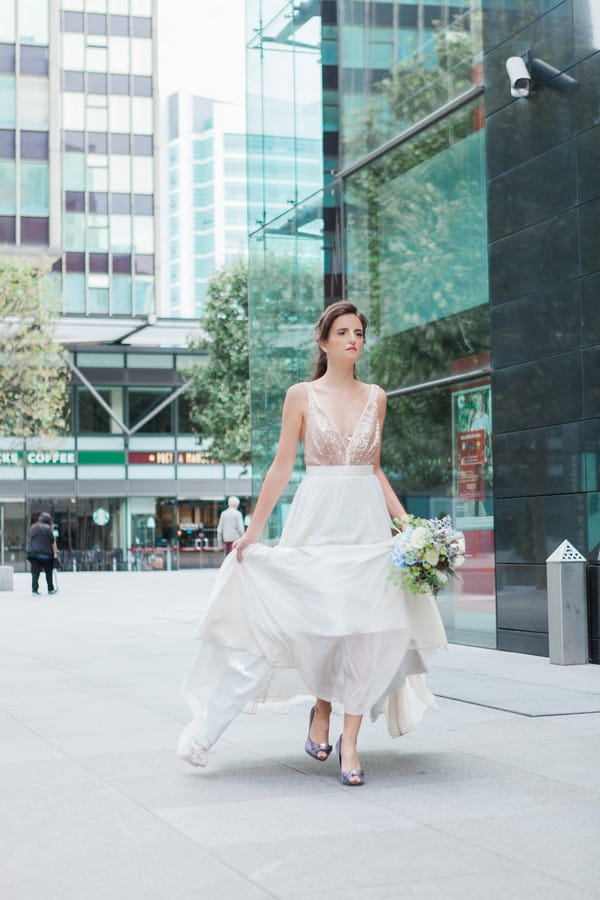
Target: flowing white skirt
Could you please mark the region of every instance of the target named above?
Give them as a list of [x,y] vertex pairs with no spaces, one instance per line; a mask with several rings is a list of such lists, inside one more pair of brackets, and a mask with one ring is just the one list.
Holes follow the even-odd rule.
[[241,563],[230,553],[220,569],[206,616],[197,631],[201,649],[181,690],[195,717],[180,737],[177,753],[192,764],[205,765],[207,753],[236,715],[243,710],[253,712],[262,706],[280,712],[307,698],[321,697],[350,714],[371,716],[372,721],[385,712],[389,733],[395,737],[415,727],[427,707],[435,708],[435,702],[424,681],[427,653],[447,647],[445,631],[433,596],[407,594],[390,582],[391,550],[390,522],[381,485],[370,466],[309,467],[296,493],[278,546],[250,545]]

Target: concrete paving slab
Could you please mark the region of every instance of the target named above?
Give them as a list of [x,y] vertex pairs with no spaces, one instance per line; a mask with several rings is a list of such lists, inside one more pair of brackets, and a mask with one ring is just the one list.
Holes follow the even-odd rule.
[[[432,680],[440,694],[461,693],[460,699],[441,699],[438,714],[428,714],[416,732],[392,742],[381,719],[361,732],[361,756],[368,783],[356,791],[341,786],[334,756],[321,766],[303,753],[309,704],[298,706],[286,715],[240,716],[224,735],[205,770],[194,770],[175,757],[174,744],[189,715],[178,688],[196,653],[193,631],[206,606],[216,572],[208,572],[63,574],[58,596],[31,598],[27,576],[15,576],[15,590],[0,599],[0,786],[4,798],[0,827],[0,879],[3,900],[162,900],[179,895],[208,900],[301,897],[424,900],[431,898],[543,900],[600,897],[600,865],[598,861],[600,713],[575,715],[572,710],[600,704],[600,667],[553,667],[543,659],[456,646],[434,658]],[[508,696],[515,711],[498,709]],[[331,737],[336,738],[342,723],[334,719]],[[548,715],[559,707],[566,715]]]

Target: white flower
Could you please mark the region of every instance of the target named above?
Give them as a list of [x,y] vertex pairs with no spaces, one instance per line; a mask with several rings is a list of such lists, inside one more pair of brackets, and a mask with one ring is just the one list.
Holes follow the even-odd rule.
[[459,555],[454,559],[453,564],[454,567],[459,567],[463,565],[465,561],[465,557],[463,555]]
[[414,548],[421,548],[425,546],[428,542],[430,536],[427,528],[420,526],[415,528],[411,536],[411,546]]
[[442,572],[437,572],[436,575],[437,578],[441,584],[445,584],[448,580],[448,577],[446,573]]
[[459,552],[462,556],[465,552],[466,546],[464,536],[460,536],[457,542]]
[[437,566],[439,559],[439,555],[438,551],[434,548],[430,548],[425,551],[424,556],[425,562],[432,566]]

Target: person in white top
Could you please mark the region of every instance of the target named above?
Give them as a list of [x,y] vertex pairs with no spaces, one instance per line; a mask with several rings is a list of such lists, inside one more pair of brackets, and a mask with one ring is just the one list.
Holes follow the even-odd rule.
[[217,543],[219,547],[224,549],[227,556],[232,550],[233,542],[241,537],[244,533],[244,527],[242,515],[239,510],[240,500],[234,496],[228,498],[228,508],[222,511],[219,520],[217,531]]

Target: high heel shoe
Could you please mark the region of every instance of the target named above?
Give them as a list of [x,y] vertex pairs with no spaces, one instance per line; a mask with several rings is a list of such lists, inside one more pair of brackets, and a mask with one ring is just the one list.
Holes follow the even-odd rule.
[[340,776],[342,784],[349,786],[360,786],[365,784],[365,774],[363,769],[343,771],[342,768],[341,753],[342,735],[340,735],[336,744],[336,750],[338,757],[340,768]]
[[[305,744],[305,752],[318,761],[322,762],[326,761],[333,749],[331,745],[327,743],[315,743],[310,738],[310,732],[315,712],[315,707],[313,706],[309,715],[309,722],[308,735]],[[325,754],[324,756],[317,754]]]

